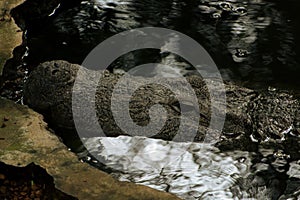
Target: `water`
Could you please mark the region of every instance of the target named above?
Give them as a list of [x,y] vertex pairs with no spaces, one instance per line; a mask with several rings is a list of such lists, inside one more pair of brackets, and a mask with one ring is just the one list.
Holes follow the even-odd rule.
[[[197,40],[210,54],[218,65],[224,79],[230,80],[257,89],[266,88],[271,85],[275,87],[299,89],[299,82],[298,75],[300,71],[299,58],[299,25],[300,19],[297,12],[300,7],[300,3],[292,0],[286,1],[277,1],[253,0],[209,1],[203,0],[181,1],[174,0],[156,1],[152,0],[142,1],[127,0],[123,1],[109,1],[100,0],[96,1],[82,1],[80,5],[76,4],[70,8],[58,8],[55,13],[44,22],[43,28],[28,30],[28,45],[31,53],[25,60],[30,64],[52,59],[62,59],[77,63],[81,63],[90,50],[106,38],[114,34],[137,27],[152,26],[164,27],[180,31]],[[126,62],[122,63],[122,67],[128,68],[145,61],[157,61],[163,59],[165,55],[160,55],[148,53],[149,56],[137,56],[134,63],[128,56]]]
[[111,175],[122,181],[128,181],[148,186],[163,191],[172,193],[186,200],[211,199],[286,199],[290,198],[295,199],[299,198],[300,181],[299,176],[300,162],[288,162],[290,157],[281,150],[277,151],[271,148],[260,146],[257,152],[249,152],[236,150],[223,152],[209,144],[191,143],[179,143],[141,137],[135,137],[121,136],[116,138],[104,138],[102,137],[85,139],[85,145],[94,158],[113,169]]
[[[275,1],[255,0],[230,0],[226,1],[206,0],[167,0],[159,1],[149,0],[148,1],[122,0],[83,1],[66,6],[62,5],[58,7],[43,21],[33,24],[26,30],[28,54],[24,57],[24,61],[31,70],[40,62],[56,59],[62,59],[80,64],[93,47],[108,37],[116,33],[133,28],[147,26],[157,26],[178,30],[193,38],[206,48],[217,64],[225,80],[230,80],[259,90],[270,86],[299,91],[300,87],[298,76],[300,71],[299,58],[300,19],[299,15],[300,3],[295,0],[279,0]],[[291,149],[283,149],[280,144],[261,145],[253,152],[235,150],[231,151],[221,151],[215,147],[203,144],[179,143],[143,138],[122,136],[117,138],[91,138],[86,141],[88,148],[95,158],[102,160],[106,168],[111,168],[112,175],[119,179],[133,182],[176,194],[184,199],[300,199],[299,162],[299,152],[290,151],[300,143],[292,143],[288,145]],[[180,74],[190,74],[192,68],[188,63],[174,55],[159,51],[137,52],[123,56],[114,63],[115,71],[127,70],[138,64],[149,62],[158,62],[171,65],[171,68],[156,69],[155,73],[165,76],[176,76]],[[87,152],[81,152],[82,158],[92,164],[99,165],[96,160],[86,156]]]
[[240,194],[245,198],[250,198],[246,191],[234,191],[233,187],[237,186],[237,182],[245,178],[250,174],[251,156],[250,152],[237,151],[222,153],[218,149],[207,144],[191,143],[178,143],[139,137],[129,137],[123,136],[116,138],[91,138],[87,140],[85,144],[90,152],[98,159],[105,163],[109,167],[119,171],[112,174],[122,181],[128,181],[149,186],[156,189],[172,193],[186,200],[205,199],[237,199]]

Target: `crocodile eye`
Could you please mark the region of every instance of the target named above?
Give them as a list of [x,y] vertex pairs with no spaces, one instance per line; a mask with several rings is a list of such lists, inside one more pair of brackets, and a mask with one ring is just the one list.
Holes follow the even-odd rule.
[[182,112],[188,112],[195,111],[196,109],[195,105],[189,102],[184,102],[182,103],[177,105],[176,103],[176,105],[172,105],[172,107],[175,111],[179,113]]
[[195,106],[192,104],[186,103],[182,103],[180,106],[182,111],[186,112],[190,112],[195,110]]

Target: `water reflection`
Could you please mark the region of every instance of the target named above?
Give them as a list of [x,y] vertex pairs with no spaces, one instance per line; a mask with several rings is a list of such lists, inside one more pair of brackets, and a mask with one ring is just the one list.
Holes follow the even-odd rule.
[[[106,165],[122,173],[115,173],[114,176],[123,181],[129,181],[149,186],[156,189],[166,191],[175,194],[184,199],[232,199],[237,195],[231,188],[238,185],[238,180],[248,176],[250,172],[251,160],[250,153],[246,152],[238,151],[222,153],[216,148],[207,145],[194,143],[178,143],[146,138],[132,137],[121,136],[117,138],[91,138],[86,141],[89,151],[105,162]],[[242,196],[247,198],[247,192]]]
[[[271,2],[263,0],[252,0],[248,1],[238,0],[223,1],[193,0],[188,1],[168,0],[161,1],[153,0],[142,1],[128,0],[124,1],[114,0],[107,1],[103,0],[95,1],[81,1],[81,4],[76,4],[72,7],[60,8],[43,24],[43,28],[36,30],[28,30],[28,45],[31,52],[26,62],[34,63],[52,59],[63,59],[72,62],[80,63],[93,47],[111,35],[134,28],[148,26],[155,26],[178,30],[197,40],[212,56],[223,74],[224,78],[243,83],[251,87],[259,88],[271,85],[279,87],[288,83],[291,87],[297,87],[299,82],[297,76],[300,71],[297,43],[299,39],[298,22],[300,21],[296,14],[287,12],[292,6],[294,11],[300,8],[300,3],[291,0],[285,4],[281,1]],[[124,60],[121,65],[135,67],[133,62]],[[156,55],[152,61],[157,61],[157,58],[163,55]]]
[[[93,138],[85,139],[85,145],[94,157],[90,163],[97,163],[95,158],[101,161],[96,167],[103,166],[103,162],[114,177],[122,181],[128,181],[148,186],[160,190],[172,193],[186,200],[207,199],[281,199],[300,199],[300,178],[299,174],[300,166],[300,161],[291,161],[290,156],[283,150],[276,150],[278,147],[270,145],[258,145],[258,152],[249,152],[236,150],[232,151],[222,151],[210,145],[197,143],[178,143],[140,137],[133,137],[122,136],[115,138]],[[87,152],[82,152],[83,157]]]

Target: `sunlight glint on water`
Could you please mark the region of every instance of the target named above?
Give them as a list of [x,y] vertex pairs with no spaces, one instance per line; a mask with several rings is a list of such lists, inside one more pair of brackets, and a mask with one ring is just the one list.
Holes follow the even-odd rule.
[[[178,143],[146,138],[121,136],[117,138],[91,138],[85,141],[87,148],[95,156],[101,159],[104,159],[107,166],[122,172],[113,175],[122,181],[129,181],[148,186],[163,191],[167,191],[187,200],[199,199],[234,199],[235,195],[231,190],[232,187],[237,185],[237,179],[245,177],[249,174],[249,167],[251,164],[249,152],[236,151],[227,153],[222,153],[217,149],[209,145],[197,143]],[[244,162],[238,162],[241,157],[246,158]],[[248,197],[246,193],[244,197]]]

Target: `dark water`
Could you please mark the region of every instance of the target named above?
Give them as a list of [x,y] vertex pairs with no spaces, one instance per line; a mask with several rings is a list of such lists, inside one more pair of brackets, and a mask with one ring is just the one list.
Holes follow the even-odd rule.
[[[300,70],[299,58],[300,48],[300,17],[299,12],[300,2],[295,0],[279,0],[275,1],[253,0],[244,1],[240,0],[217,1],[199,0],[163,0],[159,1],[149,0],[138,1],[132,0],[114,0],[108,1],[98,0],[96,1],[64,1],[56,9],[51,11],[43,18],[30,21],[26,27],[26,46],[28,50],[22,61],[25,68],[32,69],[39,63],[48,60],[61,59],[80,64],[88,53],[97,45],[108,37],[120,32],[134,28],[148,26],[163,27],[176,30],[186,34],[199,42],[212,56],[225,80],[230,80],[239,84],[258,89],[262,89],[272,86],[300,93],[300,82],[298,78]],[[169,155],[160,154],[152,160],[143,154],[137,153],[134,144],[138,139],[122,137],[115,139],[94,138],[88,141],[91,149],[106,158],[106,165],[117,170],[113,175],[122,180],[128,180],[177,194],[185,199],[244,199],[248,198],[259,199],[300,199],[299,156],[292,156],[285,152],[278,146],[260,147],[254,152],[231,151],[221,152],[213,147],[202,147],[208,149],[206,153],[200,152],[196,145],[180,156],[181,162],[175,162],[178,166],[169,166],[168,163],[157,164],[160,158],[172,159],[175,154],[186,149],[184,144],[167,143],[163,141],[147,139],[141,139],[141,145],[140,151],[147,151],[147,143],[159,152],[164,152]],[[152,62],[165,62],[174,64],[174,69],[166,69],[165,73],[173,73],[174,70],[186,73],[193,68],[186,63],[177,69],[177,64],[183,62],[179,57],[154,51],[141,51],[126,55],[116,61],[112,66],[126,70],[132,68],[138,64]],[[85,152],[81,152],[84,160],[90,161]],[[160,172],[167,167],[170,171]],[[116,150],[116,146],[122,149]]]
[[[298,77],[300,71],[299,58],[299,25],[300,19],[298,13],[300,3],[292,0],[286,1],[271,1],[251,0],[247,1],[233,0],[225,2],[200,0],[180,1],[175,0],[153,1],[136,1],[132,0],[120,1],[98,1],[94,2],[82,1],[79,5],[60,7],[49,17],[35,27],[27,30],[29,55],[26,59],[27,63],[37,64],[42,61],[56,59],[63,59],[72,62],[81,63],[92,48],[108,37],[116,33],[138,27],[152,26],[169,28],[180,31],[197,40],[210,54],[219,67],[224,79],[228,79],[253,88],[264,88],[270,85],[283,88],[298,89],[300,84]],[[150,53],[156,62],[160,58]]]

